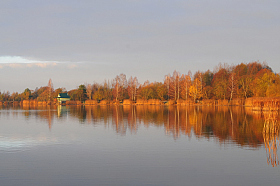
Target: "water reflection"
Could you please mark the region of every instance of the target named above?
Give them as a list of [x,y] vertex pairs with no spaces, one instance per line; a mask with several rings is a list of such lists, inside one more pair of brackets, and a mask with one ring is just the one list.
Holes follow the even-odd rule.
[[[105,106],[98,105],[96,106],[59,106],[33,107],[13,107],[7,109],[16,110],[11,114],[16,115],[21,113],[27,120],[32,117],[39,119],[47,123],[50,131],[52,127],[54,119],[61,120],[71,119],[78,120],[80,124],[91,125],[103,125],[108,128],[112,128],[117,134],[124,135],[128,132],[136,134],[141,124],[147,127],[159,127],[164,129],[166,135],[171,136],[175,140],[183,136],[208,139],[212,138],[222,145],[233,144],[243,148],[249,148],[256,149],[264,145],[267,153],[267,162],[273,166],[279,165],[277,151],[279,144],[279,117],[278,112],[254,112],[251,108],[243,107],[213,107],[209,106],[205,107],[168,106],[146,105],[142,105],[136,106],[132,105],[116,106],[115,105]],[[4,114],[7,116],[11,112],[3,112],[8,108],[2,107],[0,112],[0,116]]]
[[208,138],[213,137],[217,138],[220,143],[234,142],[242,146],[247,146],[255,148],[264,143],[263,134],[263,129],[266,119],[263,114],[253,113],[250,109],[246,109],[243,107],[206,107],[162,106],[149,106],[145,105],[137,106],[130,105],[122,106],[101,106],[68,106],[28,107],[23,107],[20,113],[27,119],[34,116],[48,123],[50,129],[51,129],[54,118],[61,120],[68,118],[77,119],[82,124],[100,125],[102,122],[105,126],[112,127],[118,133],[124,135],[129,131],[131,133],[137,133],[137,130],[142,123],[145,127],[153,126],[158,127],[164,127],[166,134],[171,136],[176,139],[183,135],[190,137],[194,134],[196,138]]
[[35,116],[35,118],[40,119],[47,122],[50,130],[51,130],[53,118],[56,117],[58,117],[58,113],[56,113],[57,107],[55,106],[23,106],[22,109],[24,110],[23,114],[27,120],[30,117]]
[[279,146],[279,127],[278,116],[278,112],[274,112],[273,111],[269,112],[265,112],[264,114],[265,120],[263,130],[263,137],[266,150],[267,158],[267,163],[272,165],[273,167],[279,165],[279,161],[277,153],[277,150]]

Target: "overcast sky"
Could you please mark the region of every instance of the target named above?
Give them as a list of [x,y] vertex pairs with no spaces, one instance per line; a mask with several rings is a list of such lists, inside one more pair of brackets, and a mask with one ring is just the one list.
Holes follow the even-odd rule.
[[237,64],[255,61],[266,62],[276,73],[280,72],[280,1],[274,0],[189,0],[50,0],[46,1],[30,0],[0,0],[0,91],[14,91],[23,92],[25,88],[34,89],[41,86],[46,86],[50,77],[53,82],[54,88],[64,87],[68,90],[75,88],[81,84],[97,82],[101,83],[106,79],[110,80],[120,73],[124,73],[128,77],[137,76],[141,84],[146,80],[152,81],[163,81],[164,76],[176,70],[182,73],[187,73],[190,69],[193,73],[199,70],[212,70],[220,63]]

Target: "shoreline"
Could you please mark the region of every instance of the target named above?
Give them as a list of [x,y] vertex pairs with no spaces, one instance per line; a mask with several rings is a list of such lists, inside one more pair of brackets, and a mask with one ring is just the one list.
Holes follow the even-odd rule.
[[168,101],[163,101],[155,99],[147,100],[138,100],[134,102],[130,100],[123,100],[123,102],[119,102],[113,101],[103,100],[99,102],[95,100],[86,100],[85,102],[77,101],[67,101],[63,104],[59,104],[54,101],[40,101],[34,100],[12,101],[0,101],[0,106],[6,106],[10,105],[17,106],[39,106],[62,105],[82,105],[86,106],[105,105],[165,105],[170,106],[168,105],[187,106],[238,106],[251,107],[255,111],[268,111],[273,110],[277,111],[280,110],[280,98],[270,98],[250,97],[252,98],[242,99],[224,100],[205,99],[196,103],[192,100],[179,100],[176,102],[172,100]]

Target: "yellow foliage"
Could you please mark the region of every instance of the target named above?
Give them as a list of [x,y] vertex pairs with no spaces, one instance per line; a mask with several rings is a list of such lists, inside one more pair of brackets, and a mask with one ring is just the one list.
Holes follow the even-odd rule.
[[189,94],[192,98],[193,96],[194,101],[202,97],[203,95],[202,88],[201,88],[202,86],[201,81],[197,78],[196,78],[191,86],[190,85]]

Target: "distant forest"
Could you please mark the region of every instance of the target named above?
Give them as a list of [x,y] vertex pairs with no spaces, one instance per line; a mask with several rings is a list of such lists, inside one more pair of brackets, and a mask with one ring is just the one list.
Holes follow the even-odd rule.
[[106,80],[102,83],[85,84],[79,85],[77,89],[67,91],[65,88],[57,88],[54,91],[51,78],[47,86],[43,86],[34,90],[27,88],[21,93],[15,92],[11,93],[8,91],[4,92],[0,92],[0,101],[19,101],[26,100],[49,101],[55,100],[59,93],[65,93],[67,92],[71,99],[76,101],[95,100],[99,101],[103,100],[122,101],[125,99],[129,99],[134,102],[138,99],[146,100],[153,99],[158,99],[163,101],[170,100],[178,101],[179,100],[190,100],[195,102],[199,100],[207,99],[224,100],[231,100],[235,98],[262,97],[280,97],[280,78],[279,74],[274,73],[270,67],[266,63],[254,62],[244,63],[236,65],[220,64],[212,71],[208,70],[204,72],[198,71],[192,74],[192,72],[182,73],[175,71],[171,74],[164,75],[163,82],[152,82],[146,81],[142,84],[139,83],[137,77],[131,77],[127,78],[125,74],[117,75],[113,80]]

